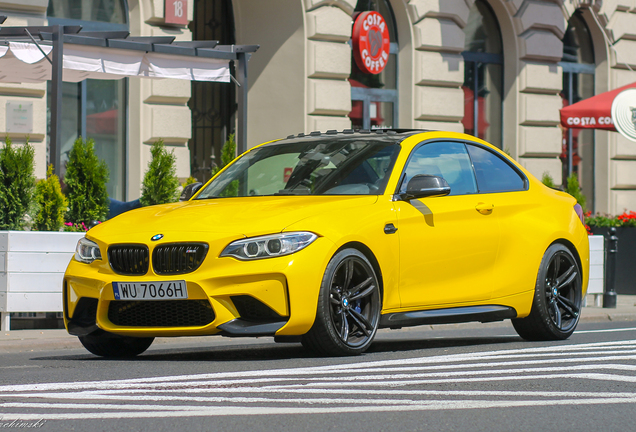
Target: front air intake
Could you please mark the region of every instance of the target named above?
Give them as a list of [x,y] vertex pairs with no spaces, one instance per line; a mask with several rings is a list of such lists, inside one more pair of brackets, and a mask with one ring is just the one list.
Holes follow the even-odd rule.
[[253,297],[248,295],[241,295],[239,296],[231,296],[231,299],[239,314],[242,319],[255,322],[268,322],[274,320],[280,320],[281,316],[265,304]]
[[156,274],[167,275],[175,275],[189,273],[195,271],[202,263],[207,253],[208,245],[204,243],[174,243],[170,244],[163,244],[156,247],[153,252],[153,268]]
[[108,257],[111,267],[116,273],[124,275],[143,275],[148,272],[149,264],[149,251],[148,246],[136,244],[121,244],[119,245],[113,245],[108,248]]
[[109,302],[108,319],[115,325],[125,327],[200,327],[210,324],[215,318],[215,314],[208,300],[162,300],[160,301],[113,301]]

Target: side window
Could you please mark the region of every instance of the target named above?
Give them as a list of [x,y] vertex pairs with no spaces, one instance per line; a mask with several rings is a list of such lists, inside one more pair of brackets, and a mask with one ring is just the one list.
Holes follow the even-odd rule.
[[414,176],[420,174],[436,175],[442,177],[447,181],[451,188],[450,195],[460,195],[477,193],[477,187],[472,168],[470,159],[464,144],[452,142],[433,142],[421,146],[414,150],[406,167],[406,177],[402,183],[400,188],[400,192],[405,192],[409,180]]
[[525,181],[516,170],[515,170],[499,156],[492,152],[477,146],[470,145],[466,145],[472,161],[475,171],[479,192],[484,193],[505,192],[525,190]]

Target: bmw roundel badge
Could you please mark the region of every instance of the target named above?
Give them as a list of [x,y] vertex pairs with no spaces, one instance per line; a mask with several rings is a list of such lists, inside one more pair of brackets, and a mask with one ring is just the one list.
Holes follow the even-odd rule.
[[154,235],[151,239],[153,241],[157,241],[163,238],[165,236],[162,234],[158,234]]

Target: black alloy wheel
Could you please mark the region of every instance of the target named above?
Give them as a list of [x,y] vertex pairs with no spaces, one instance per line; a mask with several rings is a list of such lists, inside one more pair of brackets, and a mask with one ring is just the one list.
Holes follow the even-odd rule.
[[555,340],[566,339],[574,332],[580,317],[582,297],[582,275],[578,263],[568,248],[560,244],[554,244],[549,247],[544,256],[540,267],[536,285],[533,305],[530,315],[525,318],[512,320],[514,328],[520,336],[528,340]]
[[323,355],[353,355],[362,353],[369,347],[377,331],[381,309],[380,290],[378,280],[372,266],[366,257],[356,249],[345,249],[336,254],[329,263],[322,281],[318,304],[316,320],[312,328],[303,338],[303,345]]

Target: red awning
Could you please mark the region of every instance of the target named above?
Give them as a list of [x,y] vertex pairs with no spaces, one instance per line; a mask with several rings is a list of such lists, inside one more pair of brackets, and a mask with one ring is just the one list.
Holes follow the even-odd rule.
[[566,128],[601,129],[605,130],[616,131],[612,118],[611,113],[612,104],[616,96],[624,90],[630,88],[636,88],[636,82],[583,100],[560,109],[561,125]]

